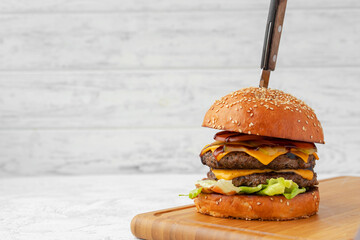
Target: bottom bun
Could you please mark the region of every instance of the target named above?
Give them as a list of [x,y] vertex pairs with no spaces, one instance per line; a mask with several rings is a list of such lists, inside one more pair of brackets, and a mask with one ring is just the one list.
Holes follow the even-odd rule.
[[200,213],[223,218],[228,217],[249,220],[290,220],[302,218],[307,218],[317,213],[318,211],[320,198],[318,188],[315,187],[304,193],[298,195],[292,199],[288,200],[283,195],[275,196],[245,195],[229,195],[200,193],[194,200],[198,212]]

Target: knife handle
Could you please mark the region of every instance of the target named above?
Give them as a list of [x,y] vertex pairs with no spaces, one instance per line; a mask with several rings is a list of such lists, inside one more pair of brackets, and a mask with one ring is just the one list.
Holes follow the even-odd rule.
[[267,68],[268,70],[268,62],[270,52],[272,37],[273,28],[275,20],[276,12],[278,4],[278,0],[271,0],[269,8],[269,11],[266,25],[264,41],[262,54],[261,63],[261,68],[266,70]]
[[275,70],[276,63],[278,52],[281,34],[282,32],[287,0],[271,0],[269,11],[266,28],[261,64],[261,68],[265,70],[271,70],[271,71]]
[[287,0],[279,0],[278,8],[277,9],[275,19],[274,27],[271,44],[270,52],[268,62],[268,69],[274,71],[276,65],[279,47],[281,35],[283,28],[283,23],[285,15]]

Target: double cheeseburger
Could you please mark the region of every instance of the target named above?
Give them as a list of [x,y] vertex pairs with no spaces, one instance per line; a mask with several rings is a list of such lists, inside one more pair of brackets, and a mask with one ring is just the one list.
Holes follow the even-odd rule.
[[214,137],[214,142],[204,147],[200,155],[202,163],[210,168],[206,178],[196,183],[196,189],[190,192],[189,197],[193,198],[198,212],[217,217],[229,217],[250,220],[254,219],[263,220],[289,220],[309,217],[317,213],[319,206],[319,196],[317,176],[313,169],[318,158],[315,143],[324,143],[323,131],[321,125],[312,109],[302,101],[291,95],[278,90],[252,87],[239,90],[225,96],[215,102],[206,113],[202,126],[221,130]]

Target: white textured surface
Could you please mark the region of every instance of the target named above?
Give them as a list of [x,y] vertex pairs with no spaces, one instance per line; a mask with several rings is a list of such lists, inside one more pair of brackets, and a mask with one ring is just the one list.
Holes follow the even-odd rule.
[[[246,86],[256,86],[260,69],[214,70],[161,70],[146,71],[142,70],[122,71],[87,71],[65,72],[12,72],[0,73],[0,129],[13,128],[82,128],[127,128],[192,127],[197,128],[201,125],[203,116],[214,100],[233,91]],[[358,78],[360,74],[360,68],[325,68],[285,69],[279,68],[272,74],[271,87],[284,90],[305,101],[314,108],[324,127],[360,127],[360,86]]]
[[[133,239],[130,229],[130,221],[136,214],[184,205],[191,204],[192,200],[185,197],[179,197],[178,193],[185,193],[194,188],[194,182],[204,176],[200,174],[194,175],[165,175],[142,174],[144,175],[100,176],[63,176],[24,178],[14,178],[0,179],[0,240],[26,240],[31,239],[42,240],[49,239],[56,240],[60,239],[97,240]],[[319,175],[320,179],[331,177],[336,175]]]
[[[0,14],[1,25],[0,30],[1,44],[0,70],[37,70],[112,69],[210,68],[258,68],[260,60],[266,21],[267,9],[247,11],[206,11],[123,13],[95,13],[91,12],[75,13]],[[339,11],[335,9],[315,9],[311,10],[287,11],[277,67],[295,67],[360,66],[359,32],[360,10],[356,8]],[[336,32],[331,27],[337,25]]]
[[[151,172],[201,172],[204,168],[197,157],[202,146],[210,141],[213,131],[200,128],[203,115],[214,100],[234,90],[258,84],[260,72],[259,65],[268,6],[268,1],[173,0],[163,1],[135,0],[32,0],[1,0],[0,8],[0,175],[93,174]],[[319,147],[321,161],[317,165],[318,173],[360,173],[360,159],[357,149],[360,143],[360,44],[360,2],[356,0],[306,0],[302,1],[289,1],[283,31],[277,67],[270,80],[270,87],[282,89],[304,100],[315,109],[323,125],[327,144]]]
[[[51,130],[39,131],[35,130],[23,131],[2,131],[2,138],[7,140],[0,143],[0,157],[2,161],[0,171],[2,175],[71,174],[122,173],[150,172],[179,173],[208,171],[208,167],[201,165],[199,153],[203,146],[209,142],[216,131],[208,129],[187,129],[173,130],[165,129],[95,130]],[[320,173],[359,173],[360,161],[356,151],[360,145],[359,132],[349,128],[332,128],[326,133],[328,141],[325,146],[318,145],[320,159],[317,163],[315,170]],[[12,157],[5,161],[7,156]]]
[[[0,12],[6,13],[21,12],[19,13],[38,12],[42,13],[55,12],[72,12],[93,11],[97,12],[106,11],[106,12],[113,11],[121,12],[124,11],[128,12],[135,11],[204,11],[227,10],[236,11],[243,10],[268,9],[268,3],[261,0],[244,1],[232,0],[223,1],[217,0],[185,0],[181,1],[175,0],[155,0],[151,1],[147,0],[104,0],[100,2],[97,0],[40,0],[32,0],[31,4],[26,0],[2,0],[0,3]],[[300,1],[293,1],[288,3],[288,9],[296,10],[299,9],[311,9],[315,8],[328,9],[349,8],[350,6],[353,8],[360,7],[360,4],[358,0],[344,0],[340,1],[318,0],[316,2],[312,0],[304,0]]]

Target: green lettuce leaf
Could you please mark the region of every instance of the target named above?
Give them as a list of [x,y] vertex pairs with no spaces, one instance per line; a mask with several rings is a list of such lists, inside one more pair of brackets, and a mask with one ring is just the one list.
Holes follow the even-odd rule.
[[306,188],[299,188],[299,186],[294,182],[292,182],[291,186],[287,188],[285,188],[285,193],[283,194],[287,199],[291,199],[293,198],[297,195],[301,193],[304,193],[306,190]]
[[306,191],[306,189],[304,188],[299,188],[299,187],[296,183],[291,180],[285,180],[283,177],[275,179],[273,178],[269,180],[267,180],[267,185],[265,185],[263,189],[256,194],[271,196],[278,195],[284,195],[287,199],[291,199],[295,197],[297,195]]
[[250,194],[260,191],[263,187],[263,185],[261,184],[257,185],[259,186],[253,187],[242,186],[238,187],[240,188],[239,194],[242,193]]
[[185,195],[178,195],[181,196],[187,196],[191,199],[196,198],[200,192],[204,189],[212,188],[214,186],[220,187],[225,193],[235,192],[238,194],[254,194],[271,196],[278,195],[284,195],[287,199],[291,199],[298,195],[298,194],[306,192],[306,188],[300,188],[296,183],[291,180],[286,180],[281,177],[279,178],[272,178],[267,180],[267,184],[259,184],[258,186],[254,187],[243,186],[237,187],[233,185],[231,180],[225,180],[221,179],[217,181],[215,180],[204,180],[198,181],[196,185],[201,187],[192,190],[189,194]]
[[202,191],[202,187],[198,188],[197,188],[189,192],[189,194],[185,195],[187,194],[179,194],[179,196],[187,196],[191,199],[193,199],[197,197],[201,192]]
[[275,179],[271,178],[273,179],[267,180],[267,182],[268,184],[263,187],[265,188],[258,192],[258,194],[263,195],[272,196],[282,194],[285,192],[286,185],[290,186],[288,185],[290,184],[286,184],[284,178],[279,178]]

